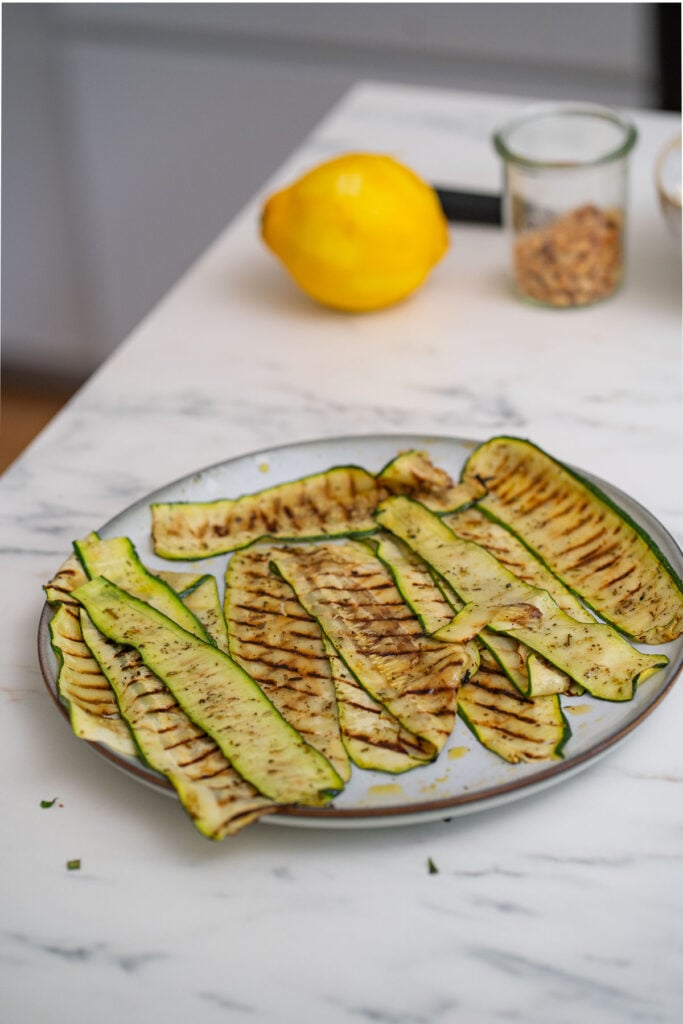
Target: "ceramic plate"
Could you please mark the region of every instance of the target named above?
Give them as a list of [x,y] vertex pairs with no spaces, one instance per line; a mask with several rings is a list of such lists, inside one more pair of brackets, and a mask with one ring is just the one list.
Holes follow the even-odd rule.
[[[568,778],[609,751],[643,721],[670,689],[683,662],[683,638],[658,648],[669,656],[669,665],[642,684],[628,703],[611,703],[584,697],[562,698],[563,708],[572,733],[561,760],[536,764],[511,765],[481,747],[459,718],[449,742],[435,763],[398,776],[356,769],[342,794],[326,809],[289,809],[260,819],[266,824],[346,828],[420,823],[486,809],[533,793]],[[201,501],[224,497],[234,497],[342,464],[356,464],[376,473],[401,450],[416,448],[428,450],[434,462],[456,477],[476,442],[446,437],[390,435],[319,440],[260,451],[211,466],[161,488],[120,513],[97,531],[103,538],[126,535],[132,539],[144,563],[150,568],[197,569],[214,572],[221,587],[229,555],[194,563],[167,562],[153,554],[150,535],[150,502],[178,500]],[[683,554],[663,526],[632,499],[610,485],[583,472],[651,535],[677,573],[683,577]],[[38,640],[41,667],[49,691],[65,715],[56,687],[57,663],[50,644],[48,624],[53,611],[46,604],[41,618]],[[100,744],[93,744],[99,753],[127,773],[174,797],[175,793],[166,779],[137,761],[116,755]]]

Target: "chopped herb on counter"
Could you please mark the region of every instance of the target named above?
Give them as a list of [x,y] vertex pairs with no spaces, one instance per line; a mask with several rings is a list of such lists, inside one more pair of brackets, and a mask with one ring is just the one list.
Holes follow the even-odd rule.
[[41,800],[40,804],[41,808],[49,808],[53,806],[56,802],[58,798],[54,798],[51,800]]
[[81,859],[74,859],[67,862],[66,866],[69,871],[75,870],[79,870],[81,867]]
[[428,866],[428,870],[429,874],[434,874],[439,873],[439,870],[435,864],[431,857],[429,857],[427,862]]

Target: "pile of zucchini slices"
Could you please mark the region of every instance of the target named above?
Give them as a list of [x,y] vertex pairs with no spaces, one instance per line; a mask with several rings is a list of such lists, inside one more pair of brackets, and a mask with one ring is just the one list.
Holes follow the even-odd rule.
[[569,734],[559,697],[583,693],[608,701],[629,701],[638,685],[668,662],[662,653],[644,653],[629,641],[660,646],[683,632],[683,584],[650,539],[606,496],[528,441],[498,436],[475,449],[456,483],[423,452],[402,452],[377,475],[348,465],[241,497],[204,503],[176,502],[152,505],[152,534],[156,555],[183,562],[226,554],[224,600],[213,574],[145,569],[129,538],[101,539],[95,532],[74,544],[74,553],[44,589],[53,610],[51,640],[59,662],[58,690],[77,736],[142,761],[169,780],[199,831],[217,840],[282,807],[329,805],[356,767],[398,774],[434,761],[450,737],[458,713],[486,748],[511,763],[558,759]]

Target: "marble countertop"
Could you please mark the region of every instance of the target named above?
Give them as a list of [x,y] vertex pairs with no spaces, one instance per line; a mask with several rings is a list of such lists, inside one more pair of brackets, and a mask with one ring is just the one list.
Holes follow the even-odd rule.
[[330,154],[361,149],[389,151],[434,182],[456,188],[498,190],[501,170],[490,143],[491,130],[523,103],[509,98],[362,83],[347,95],[169,294],[0,480],[2,539],[0,730],[4,783],[0,789],[3,828],[0,915],[0,1019],[8,1024],[160,1021],[433,1024],[444,1022],[673,1022],[683,1018],[683,756],[683,689],[679,684],[626,741],[579,775],[515,803],[446,821],[384,829],[322,830],[255,826],[217,845],[198,835],[175,803],[120,773],[73,736],[45,691],[35,652],[43,585],[77,539],[156,487],[207,465],[275,444],[348,434],[431,433],[483,439],[500,431],[529,437],[556,456],[608,480],[646,506],[681,543],[681,261],[657,208],[652,173],[656,152],[680,127],[673,115],[635,112],[640,137],[632,165],[628,280],[616,298],[592,309],[556,313],[525,306],[509,293],[505,232],[489,227],[454,225],[449,253],[413,300],[378,314],[352,317],[319,309],[296,291],[258,239],[257,218],[263,195]]

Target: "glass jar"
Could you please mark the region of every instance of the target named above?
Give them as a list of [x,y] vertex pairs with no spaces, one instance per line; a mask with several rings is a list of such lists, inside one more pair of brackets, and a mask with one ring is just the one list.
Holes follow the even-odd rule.
[[571,103],[531,107],[494,134],[494,146],[505,162],[505,221],[511,233],[513,275],[517,294],[533,303],[556,308],[585,306],[609,297],[621,284],[624,266],[624,236],[627,196],[628,159],[637,137],[636,129],[613,110],[595,105]]

